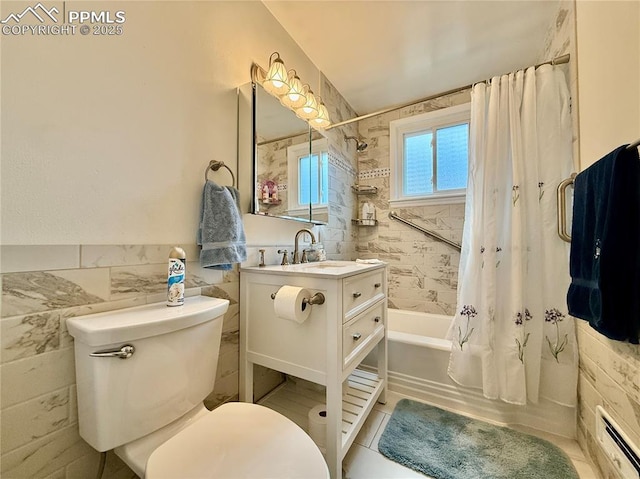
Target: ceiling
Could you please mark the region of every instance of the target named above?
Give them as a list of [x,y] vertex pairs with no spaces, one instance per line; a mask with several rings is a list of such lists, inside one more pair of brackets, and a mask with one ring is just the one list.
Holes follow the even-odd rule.
[[278,1],[262,0],[266,6],[317,67],[323,72],[356,111],[361,115],[429,96],[537,63],[543,50],[548,29],[553,23],[560,2],[556,0],[466,1],[406,1],[402,0],[390,1]]

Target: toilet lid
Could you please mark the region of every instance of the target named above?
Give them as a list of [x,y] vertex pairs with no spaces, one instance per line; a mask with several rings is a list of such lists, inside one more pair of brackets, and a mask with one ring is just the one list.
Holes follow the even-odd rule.
[[297,425],[282,415],[263,406],[247,403],[227,403],[205,415],[161,445],[152,453],[147,462],[145,479],[195,479],[216,478],[229,479],[284,478],[329,479],[329,474],[326,463],[320,451],[311,438]]

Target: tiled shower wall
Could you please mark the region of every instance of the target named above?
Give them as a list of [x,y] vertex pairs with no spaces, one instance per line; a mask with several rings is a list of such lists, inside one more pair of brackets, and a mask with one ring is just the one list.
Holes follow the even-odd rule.
[[[377,186],[378,194],[371,196],[359,196],[357,206],[358,210],[364,201],[368,200],[375,205],[378,222],[378,226],[358,226],[357,255],[362,258],[379,258],[389,264],[389,308],[450,315],[455,313],[458,269],[460,254],[450,246],[427,237],[422,233],[388,217],[390,192],[390,121],[469,102],[471,93],[467,90],[361,121],[358,125],[359,136],[370,145],[365,151],[359,154],[359,184]],[[461,243],[464,217],[464,204],[396,208],[396,212],[401,216],[456,242]],[[352,213],[357,216],[357,210]]]
[[[2,246],[1,367],[2,382],[1,401],[2,440],[1,476],[9,478],[38,477],[95,477],[99,455],[78,436],[73,340],[67,332],[65,322],[70,317],[140,305],[165,300],[167,257],[172,245],[132,245],[110,246],[85,245],[44,246]],[[238,397],[238,320],[239,278],[236,270],[225,272],[203,269],[198,264],[198,246],[182,245],[187,254],[187,295],[199,294],[228,299],[231,305],[225,316],[215,389],[205,402],[209,408]],[[136,477],[114,456],[110,456],[105,478]]]
[[[357,136],[356,124],[350,124],[345,126],[324,131],[323,135],[328,139],[329,151],[329,205],[327,225],[320,227],[320,238],[326,251],[328,259],[341,260],[356,260],[356,239],[358,232],[350,221],[356,200],[351,192],[351,185],[355,182],[356,162],[355,145],[353,141],[345,142],[344,136]],[[321,73],[319,91],[329,111],[331,120],[334,124],[358,115],[328,79]]]

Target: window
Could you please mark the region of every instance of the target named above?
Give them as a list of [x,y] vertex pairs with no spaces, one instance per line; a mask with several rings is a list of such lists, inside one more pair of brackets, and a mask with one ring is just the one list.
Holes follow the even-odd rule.
[[468,163],[470,104],[465,104],[390,122],[391,158],[391,206],[416,206],[430,204],[457,203],[464,202],[468,173]]
[[312,141],[310,153],[308,143],[300,144],[289,147],[287,153],[287,162],[289,166],[288,175],[290,179],[288,187],[289,209],[289,214],[308,212],[310,204],[314,206],[314,212],[327,207],[329,190],[328,185],[328,147],[326,139]]

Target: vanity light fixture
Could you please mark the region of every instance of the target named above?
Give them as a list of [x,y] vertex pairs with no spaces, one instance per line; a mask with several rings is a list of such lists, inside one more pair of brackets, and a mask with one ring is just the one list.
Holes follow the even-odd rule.
[[282,104],[294,110],[305,105],[307,102],[308,86],[304,86],[294,70],[289,71],[289,90],[282,96],[280,100]]
[[298,117],[309,122],[312,127],[322,129],[331,126],[328,110],[324,104],[313,93],[309,86],[302,83],[294,69],[288,72],[278,52],[274,52],[269,59],[269,68],[267,72],[257,64],[252,64],[252,81],[262,84],[266,91],[280,99],[281,104],[294,111]]
[[[269,62],[269,69],[262,83],[263,87],[270,93],[278,96],[286,94],[290,88],[288,81],[288,74],[285,66],[282,60],[281,60],[278,52],[274,52],[270,57]],[[274,59],[274,55],[277,57]]]

